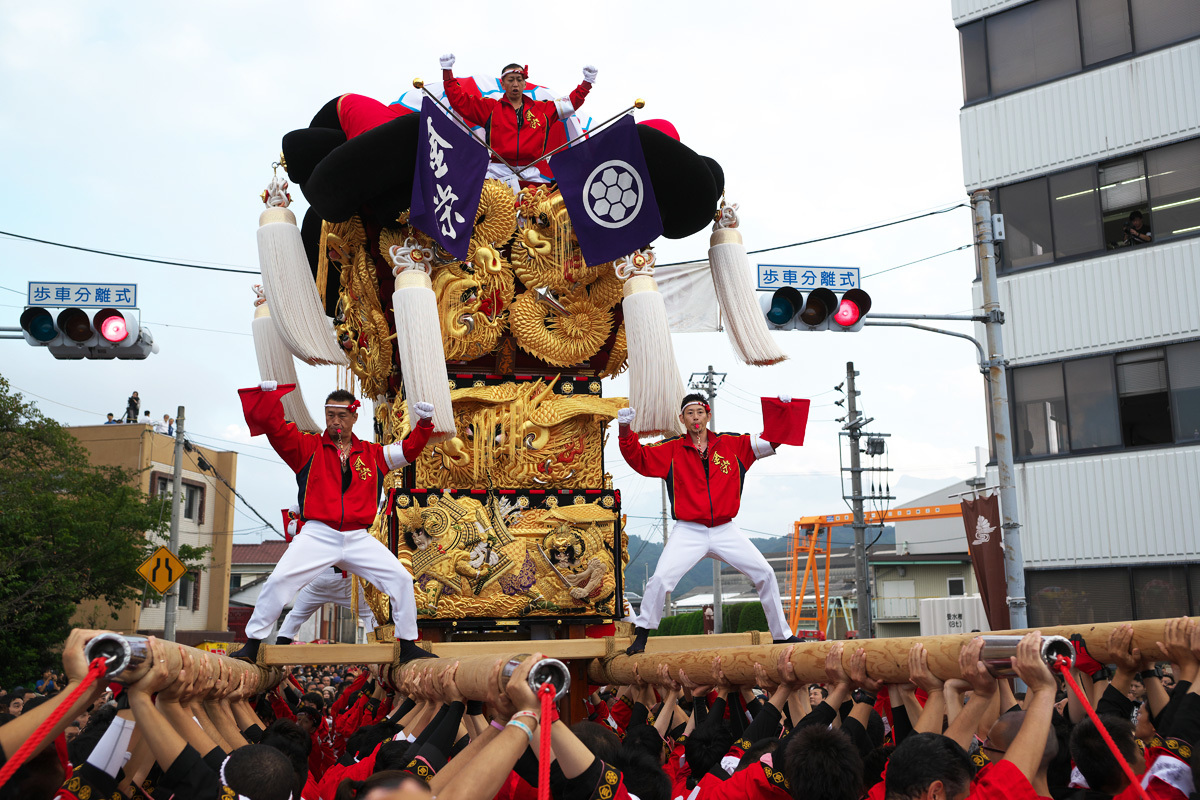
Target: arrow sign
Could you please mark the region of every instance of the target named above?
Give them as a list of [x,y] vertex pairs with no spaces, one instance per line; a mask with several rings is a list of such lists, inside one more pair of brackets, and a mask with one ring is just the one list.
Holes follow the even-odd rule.
[[186,574],[188,568],[165,546],[161,546],[157,551],[138,567],[137,572],[160,594],[164,594],[172,585]]

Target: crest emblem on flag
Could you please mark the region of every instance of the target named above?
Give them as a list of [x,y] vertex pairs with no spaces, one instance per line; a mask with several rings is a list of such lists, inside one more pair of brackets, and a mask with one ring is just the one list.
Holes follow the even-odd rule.
[[641,177],[633,166],[622,160],[614,159],[601,164],[594,169],[583,186],[583,202],[590,218],[597,224],[607,228],[620,228],[632,221],[639,213],[645,195]]

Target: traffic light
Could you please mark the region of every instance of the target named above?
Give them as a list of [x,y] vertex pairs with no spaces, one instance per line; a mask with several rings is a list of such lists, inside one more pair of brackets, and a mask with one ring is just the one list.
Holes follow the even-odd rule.
[[856,288],[847,290],[840,298],[829,288],[821,287],[810,290],[805,298],[795,287],[783,287],[770,294],[760,294],[760,304],[770,328],[778,330],[835,331],[853,332],[860,330],[871,307],[870,297],[865,291]]
[[25,309],[19,319],[24,338],[32,346],[46,346],[56,359],[124,359],[140,360],[159,350],[150,331],[141,326],[132,309],[101,308],[91,317],[84,308],[73,307],[62,309],[56,316],[47,308],[32,306]]

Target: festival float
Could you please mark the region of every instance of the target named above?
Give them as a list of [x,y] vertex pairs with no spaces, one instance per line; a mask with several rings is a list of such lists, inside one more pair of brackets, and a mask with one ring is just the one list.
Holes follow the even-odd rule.
[[[504,95],[504,85],[494,76],[422,83],[387,105],[353,93],[329,100],[304,128],[284,134],[279,163],[288,177],[271,179],[258,233],[263,285],[256,303],[254,333],[262,380],[296,383],[294,361],[339,367],[339,384],[373,403],[376,440],[397,443],[411,428],[409,404],[422,400],[435,406],[432,442],[415,464],[387,475],[386,496],[371,532],[412,572],[423,635],[437,642],[450,630],[528,629],[532,624],[555,625],[575,639],[589,626],[602,635],[625,614],[623,569],[628,559],[619,492],[603,459],[608,425],[627,404],[638,409],[635,431],[643,435],[677,432],[679,399],[684,393],[655,273],[654,239],[687,237],[711,225],[711,278],[734,349],[746,363],[773,364],[785,357],[769,338],[754,296],[734,206],[723,203],[724,175],[717,161],[691,150],[667,120],[634,121],[642,102],[598,126],[582,119],[577,107],[595,79],[566,97],[529,82],[523,92],[555,113],[527,114],[517,127],[539,138],[532,155],[519,143],[514,164],[490,146],[468,103]],[[297,390],[282,399],[286,414],[303,430],[321,431]],[[631,398],[605,396],[604,381],[628,370]],[[366,584],[365,596],[378,620],[390,618],[387,595]],[[302,192],[310,207],[299,226],[289,207],[288,180]]]

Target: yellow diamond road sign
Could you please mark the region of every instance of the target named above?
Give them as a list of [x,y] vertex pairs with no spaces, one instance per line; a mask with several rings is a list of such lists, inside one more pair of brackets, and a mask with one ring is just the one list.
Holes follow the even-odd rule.
[[186,574],[186,567],[167,547],[161,546],[153,555],[140,565],[137,571],[158,593],[163,594],[177,581]]

